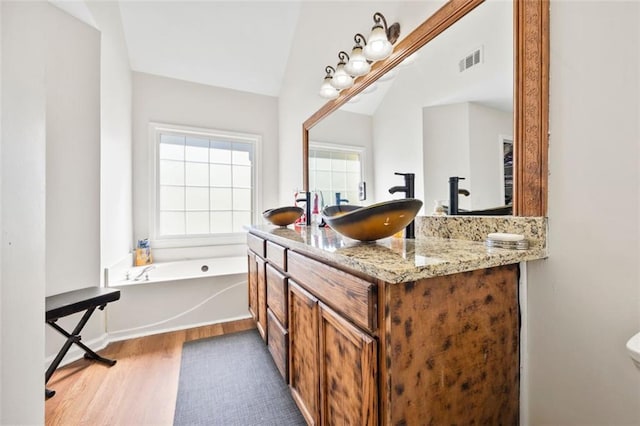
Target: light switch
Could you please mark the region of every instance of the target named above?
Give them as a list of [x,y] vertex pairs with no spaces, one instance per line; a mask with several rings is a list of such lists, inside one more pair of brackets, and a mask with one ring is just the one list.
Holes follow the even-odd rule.
[[366,200],[366,182],[362,181],[364,182],[359,182],[358,187],[359,200],[362,201]]

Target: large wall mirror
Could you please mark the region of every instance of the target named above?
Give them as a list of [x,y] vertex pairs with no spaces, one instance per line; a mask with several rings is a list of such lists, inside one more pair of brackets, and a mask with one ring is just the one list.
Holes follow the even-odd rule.
[[[402,184],[402,178],[393,173],[416,173],[416,197],[424,201],[426,214],[430,213],[436,200],[448,201],[449,189],[448,178],[452,176],[466,177],[459,187],[469,189],[459,197],[459,207],[465,211],[492,214],[496,212],[525,216],[546,216],[548,92],[548,1],[451,0],[397,44],[391,57],[374,64],[370,73],[357,79],[353,87],[342,92],[338,98],[328,102],[303,124],[303,184],[307,191],[324,191],[325,203],[332,204],[335,191],[351,203],[359,201],[359,181],[366,182],[367,204],[390,199],[389,187]],[[345,175],[338,178],[340,189],[327,193],[326,165],[339,164]]]

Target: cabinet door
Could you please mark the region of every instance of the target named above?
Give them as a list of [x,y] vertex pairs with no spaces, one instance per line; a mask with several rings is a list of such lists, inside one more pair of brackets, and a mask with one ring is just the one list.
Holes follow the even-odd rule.
[[258,320],[258,279],[257,270],[256,255],[252,251],[248,251],[248,309],[253,319],[256,321]]
[[268,319],[267,346],[278,369],[285,382],[288,383],[288,331],[282,325],[270,309],[268,307],[267,312]]
[[318,353],[318,300],[299,286],[293,280],[289,280],[289,364],[290,372],[289,377],[292,396],[309,425],[318,425],[320,418],[319,402]]
[[266,267],[267,305],[276,317],[284,327],[288,327],[287,308],[287,280],[285,276],[274,268],[271,264],[267,263]]
[[264,341],[267,341],[267,311],[266,288],[266,282],[265,263],[264,259],[256,256],[257,270],[257,284],[258,316],[257,327]]
[[320,302],[320,340],[319,344],[320,356],[321,420],[323,425],[377,425],[377,347],[375,339],[360,330],[325,305]]

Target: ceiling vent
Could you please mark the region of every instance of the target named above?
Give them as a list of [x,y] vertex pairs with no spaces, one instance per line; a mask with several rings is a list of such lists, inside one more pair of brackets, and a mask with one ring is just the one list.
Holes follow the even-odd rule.
[[462,72],[478,64],[482,63],[483,57],[482,47],[480,47],[459,61],[459,71]]

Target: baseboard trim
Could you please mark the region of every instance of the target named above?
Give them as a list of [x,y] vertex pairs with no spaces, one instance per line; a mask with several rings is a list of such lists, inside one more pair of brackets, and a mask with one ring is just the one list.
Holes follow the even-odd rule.
[[[87,341],[83,341],[88,347],[97,352],[105,348],[111,343],[159,334],[179,331],[206,326],[230,322],[239,321],[251,318],[251,315],[246,315],[200,323],[150,330],[146,332],[128,333],[127,332],[121,333],[117,332],[111,333],[106,333],[97,338]],[[66,356],[63,359],[59,366],[60,367],[64,366],[80,359],[84,357],[84,351],[76,345],[72,345]],[[45,369],[47,369],[57,354],[45,358]]]
[[252,317],[248,314],[245,315],[222,319],[213,321],[191,324],[155,329],[144,332],[115,332],[109,333],[109,342],[114,342],[149,336],[152,335],[172,332],[185,330],[199,327],[212,325],[242,320]]

